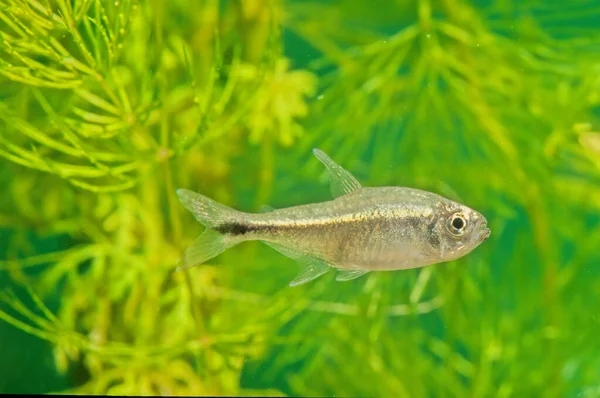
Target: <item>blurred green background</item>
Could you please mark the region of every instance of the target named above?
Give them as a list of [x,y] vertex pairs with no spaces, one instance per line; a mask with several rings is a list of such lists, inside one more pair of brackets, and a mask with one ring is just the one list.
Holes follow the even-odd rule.
[[[516,0],[279,1],[271,0],[206,1],[1,0],[0,5],[0,393],[72,392],[85,394],[466,397],[600,397],[600,4],[595,0],[558,1]],[[326,174],[311,152],[317,146],[368,186],[401,185],[431,190],[483,212],[492,228],[491,238],[469,255],[457,261],[414,270],[371,274],[346,283],[335,282],[333,273],[296,288],[286,286],[298,270],[293,261],[257,242],[245,243],[186,273],[173,273],[176,261],[202,228],[175,198],[177,187],[195,190],[242,211],[257,211],[262,204],[283,207],[331,199]]]

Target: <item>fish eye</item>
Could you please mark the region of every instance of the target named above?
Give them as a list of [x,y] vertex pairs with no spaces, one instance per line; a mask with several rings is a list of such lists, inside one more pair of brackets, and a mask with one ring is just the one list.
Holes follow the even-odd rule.
[[455,213],[449,217],[448,221],[447,226],[448,231],[453,235],[457,236],[462,235],[467,225],[467,221],[465,217],[460,213]]

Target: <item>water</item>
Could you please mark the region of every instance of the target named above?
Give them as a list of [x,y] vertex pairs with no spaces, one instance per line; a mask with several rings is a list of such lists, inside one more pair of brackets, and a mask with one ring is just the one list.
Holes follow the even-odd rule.
[[[362,1],[272,4],[264,2],[194,4],[186,1],[145,4],[133,1],[74,2],[31,9],[11,0],[0,22],[0,220],[0,289],[7,293],[0,303],[0,393],[69,392],[140,395],[235,395],[458,397],[600,397],[600,252],[600,151],[600,76],[600,8],[594,1],[562,2],[499,1],[385,2]],[[297,272],[296,263],[256,241],[242,244],[186,274],[172,272],[182,252],[203,229],[176,199],[176,188],[192,189],[242,211],[257,211],[265,204],[278,208],[331,199],[326,173],[310,151],[317,146],[355,175],[364,186],[407,186],[436,192],[481,211],[492,230],[491,238],[463,259],[420,269],[372,274],[340,284],[331,273],[298,288],[287,287]]]

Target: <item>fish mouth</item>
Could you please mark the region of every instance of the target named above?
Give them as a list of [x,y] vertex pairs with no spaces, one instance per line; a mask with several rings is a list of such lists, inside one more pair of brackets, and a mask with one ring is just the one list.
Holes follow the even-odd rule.
[[482,242],[490,237],[491,233],[491,232],[490,228],[487,227],[487,223],[483,223],[481,226],[482,231],[480,237],[480,242]]

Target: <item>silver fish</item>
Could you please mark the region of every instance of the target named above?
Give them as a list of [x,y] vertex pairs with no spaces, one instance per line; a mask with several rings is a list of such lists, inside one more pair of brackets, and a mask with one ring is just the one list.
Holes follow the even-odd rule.
[[281,209],[270,209],[265,213],[253,214],[236,211],[195,192],[183,189],[176,190],[180,201],[207,228],[185,252],[179,268],[187,268],[204,262],[218,255],[228,248],[244,241],[259,240],[300,263],[300,272],[289,286],[295,286],[312,280],[335,268],[338,272],[336,280],[343,281],[357,278],[371,271],[384,271],[414,268],[457,259],[469,253],[491,235],[484,215],[468,207],[433,193],[407,187],[362,187],[353,175],[338,165],[320,150],[314,148],[313,153],[325,166],[329,173],[332,193],[335,199],[330,201]]

